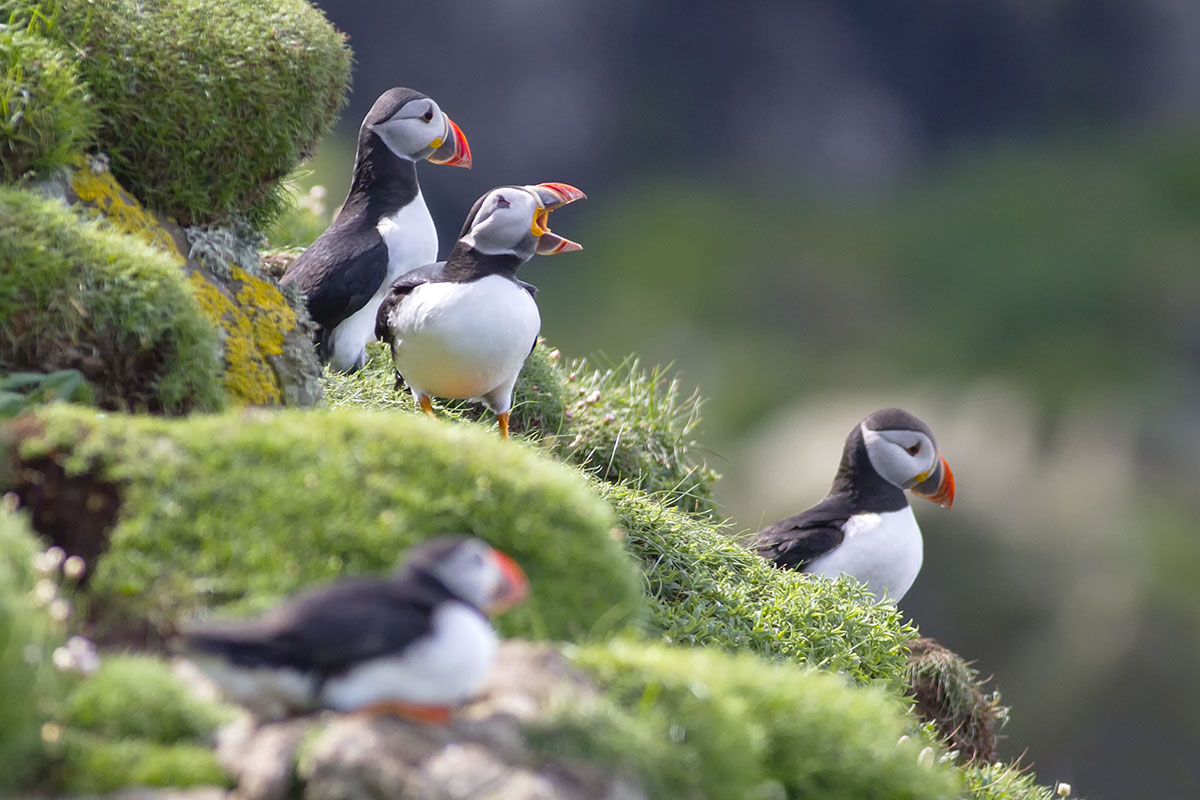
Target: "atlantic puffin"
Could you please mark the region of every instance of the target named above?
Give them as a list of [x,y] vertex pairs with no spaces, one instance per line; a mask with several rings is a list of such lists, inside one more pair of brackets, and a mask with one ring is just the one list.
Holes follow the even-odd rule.
[[352,372],[366,364],[365,346],[371,340],[376,313],[392,281],[406,272],[436,260],[438,251],[437,232],[419,186],[415,162],[425,160],[435,164],[471,168],[470,144],[459,127],[428,96],[409,88],[393,88],[379,96],[360,126],[351,188],[334,222],[287,268],[280,285],[295,284],[305,297],[310,316],[316,324],[317,351],[322,361],[338,372]]
[[516,278],[516,270],[535,254],[548,255],[581,250],[582,246],[549,231],[548,213],[586,195],[574,186],[553,182],[534,185],[497,187],[481,197],[470,210],[458,240],[447,260],[407,273],[393,283],[377,314],[376,337],[390,344],[397,375],[409,387],[421,408],[432,417],[431,397],[479,400],[497,415],[501,436],[507,438],[513,390],[522,366],[535,345],[540,326],[535,287]]
[[259,720],[273,720],[320,709],[389,713],[436,723],[449,721],[451,707],[469,698],[479,687],[493,664],[499,643],[486,614],[496,614],[522,601],[528,590],[527,578],[514,560],[475,537],[442,535],[412,547],[403,566],[388,578],[351,578],[296,596],[261,617],[247,621],[211,622],[196,625],[173,642],[176,650],[233,701],[244,706]]
[[840,464],[828,495],[812,508],[757,531],[752,545],[758,554],[778,566],[826,576],[850,575],[865,585],[876,597],[893,603],[901,599],[913,583],[923,562],[923,538],[905,494],[905,489],[949,509],[954,504],[955,479],[928,426],[914,415],[892,407],[872,413],[855,426],[846,439]]

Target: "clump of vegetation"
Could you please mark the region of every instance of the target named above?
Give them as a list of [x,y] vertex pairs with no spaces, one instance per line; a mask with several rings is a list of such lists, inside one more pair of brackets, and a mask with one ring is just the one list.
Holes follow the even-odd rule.
[[665,647],[638,641],[619,641],[575,650],[571,658],[597,681],[605,696],[568,707],[557,719],[534,726],[533,745],[545,753],[591,758],[634,775],[658,798],[703,797],[715,800],[770,797],[837,798],[956,798],[959,781],[952,770],[931,758],[921,759],[917,740],[901,739],[907,728],[900,704],[880,690],[849,686],[835,676],[712,651]]
[[[626,482],[666,503],[691,511],[712,511],[711,485],[720,477],[706,465],[693,438],[698,423],[701,400],[696,392],[684,399],[678,382],[658,367],[646,371],[633,357],[606,369],[592,369],[585,360],[578,360],[563,368],[559,352],[540,342],[524,366],[514,396],[511,430],[528,434],[528,438],[563,460],[611,482]],[[420,413],[408,390],[395,388],[395,372],[388,348],[377,343],[368,346],[368,363],[364,369],[350,375],[326,374],[324,382],[326,402],[332,407],[363,407]],[[479,419],[494,426],[493,416],[468,403],[435,401],[439,415],[454,419]]]
[[211,746],[204,744],[182,744],[165,745],[141,739],[114,740],[85,733],[67,731],[57,749],[56,762],[58,777],[50,782],[61,791],[81,795],[95,795],[133,786],[176,787],[228,785],[229,779],[217,762]]
[[750,652],[767,657],[785,659],[840,672],[861,683],[885,682],[902,693],[906,660],[905,644],[916,631],[902,620],[893,606],[877,604],[861,584],[848,578],[830,580],[776,568],[737,543],[723,528],[704,517],[679,512],[630,487],[596,482],[595,487],[615,510],[629,549],[641,560],[651,605],[651,629],[668,642]]
[[20,188],[0,187],[0,370],[49,372],[68,369],[78,370],[93,387],[96,404],[104,408],[179,413],[220,408],[226,402],[216,331],[201,314],[184,276],[169,255],[102,225],[85,221],[57,203]]
[[996,762],[997,731],[1007,719],[1008,709],[1000,705],[998,692],[984,692],[977,672],[961,657],[928,638],[919,638],[908,644],[910,654],[907,668],[908,692],[916,701],[915,712],[924,719],[933,722],[939,734],[949,747],[960,753],[967,762]]
[[1069,785],[1060,783],[1053,787],[1038,785],[1034,775],[1012,764],[987,764],[979,766],[967,766],[963,771],[966,785],[967,795],[972,800],[1065,800],[1071,796],[1071,789]]
[[16,788],[43,766],[45,756],[41,730],[52,712],[46,701],[59,688],[57,672],[51,662],[53,650],[62,643],[64,636],[60,625],[51,618],[48,607],[51,600],[34,565],[40,549],[24,518],[12,513],[7,500],[0,509],[0,695],[5,699],[0,705],[0,794]]
[[257,3],[216,0],[99,0],[87,3],[55,0],[1,0],[0,14],[59,43],[65,51],[86,54],[78,63],[101,120],[96,146],[110,156],[115,177],[145,204],[188,225],[200,225],[243,214],[262,229],[287,205],[280,181],[308,154],[336,121],[348,83],[351,56],[342,35],[306,0]]
[[644,606],[634,565],[612,535],[612,514],[576,473],[481,430],[395,414],[311,411],[192,417],[184,421],[97,413],[57,404],[10,430],[12,452],[22,465],[13,487],[20,494],[25,483],[52,481],[57,474],[121,486],[121,508],[87,588],[95,615],[108,626],[128,628],[146,619],[159,633],[199,610],[238,604],[239,610],[257,610],[304,586],[350,574],[390,570],[408,545],[443,532],[473,532],[513,556],[527,571],[533,588],[530,600],[500,619],[508,634],[571,639],[605,634],[634,620]]
[[85,88],[78,79],[74,65],[54,46],[40,37],[18,30],[0,29],[0,181],[13,183],[32,173],[45,174],[68,165],[91,141],[99,120]]

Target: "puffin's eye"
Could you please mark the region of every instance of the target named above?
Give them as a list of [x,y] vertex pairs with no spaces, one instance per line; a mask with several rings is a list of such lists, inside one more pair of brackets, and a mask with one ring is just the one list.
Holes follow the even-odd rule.
[[422,120],[427,123],[432,121],[433,116],[433,112],[432,107],[429,107],[421,117]]
[[904,448],[909,454],[915,456],[920,452],[921,448],[921,443],[919,442],[909,447]]
[[497,197],[496,204],[496,208],[509,208],[511,205],[511,203],[505,199],[502,195]]

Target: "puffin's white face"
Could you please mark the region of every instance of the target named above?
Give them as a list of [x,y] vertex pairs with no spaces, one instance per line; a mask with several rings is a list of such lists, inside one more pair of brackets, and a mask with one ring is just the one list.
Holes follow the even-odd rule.
[[864,423],[860,427],[870,464],[882,478],[902,489],[909,489],[927,479],[939,466],[939,458],[936,447],[929,437],[921,432],[909,430],[870,430]]
[[434,100],[427,98],[418,98],[406,103],[384,122],[375,124],[369,127],[386,145],[392,153],[401,158],[412,160],[424,158],[441,147],[452,134],[447,118]]
[[[485,254],[502,254],[518,252],[520,244],[528,238],[532,241],[534,219],[543,206],[539,198],[527,190],[519,187],[503,187],[491,191],[484,197],[469,231],[461,238],[463,242]],[[531,248],[527,255],[532,255]]]
[[521,569],[512,559],[478,539],[469,539],[449,553],[436,564],[430,570],[450,591],[479,608],[490,613],[498,613],[523,599],[528,589],[527,579]]

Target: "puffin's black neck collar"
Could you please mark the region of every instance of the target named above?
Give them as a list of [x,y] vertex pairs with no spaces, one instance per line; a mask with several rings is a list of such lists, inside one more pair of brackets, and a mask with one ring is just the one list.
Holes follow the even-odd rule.
[[907,499],[901,489],[880,476],[871,463],[868,455],[860,426],[856,426],[847,438],[842,457],[830,491],[830,495],[840,495],[846,498],[851,513],[880,513],[899,510],[908,505]]
[[376,134],[366,129],[360,136],[351,187],[345,205],[347,209],[364,215],[372,221],[391,214],[413,201],[419,192],[419,186],[415,162],[395,156]]
[[448,282],[468,282],[492,275],[498,275],[515,280],[516,271],[525,261],[518,256],[510,253],[502,254],[485,254],[459,240],[455,245],[446,262],[442,272],[442,278]]

